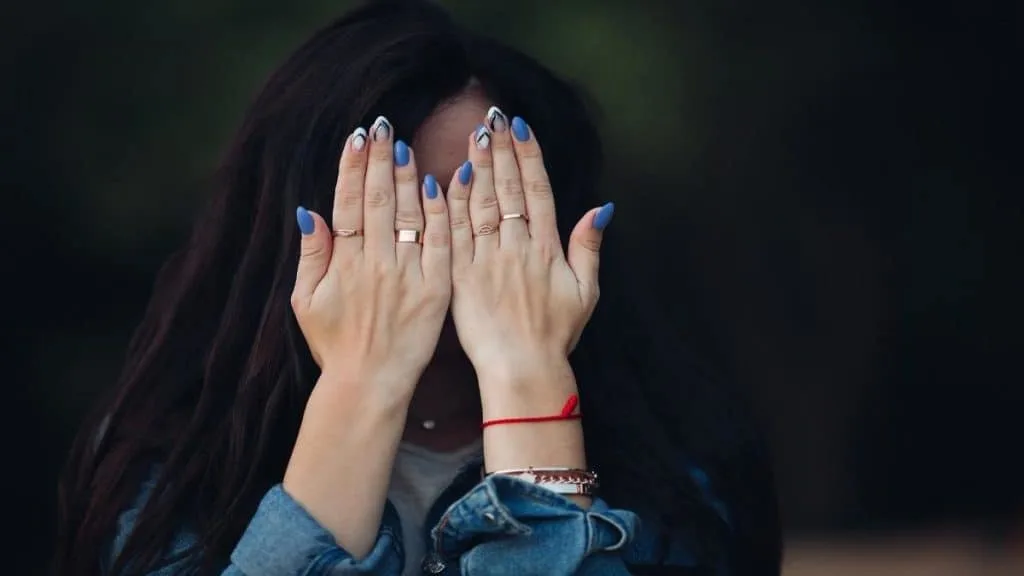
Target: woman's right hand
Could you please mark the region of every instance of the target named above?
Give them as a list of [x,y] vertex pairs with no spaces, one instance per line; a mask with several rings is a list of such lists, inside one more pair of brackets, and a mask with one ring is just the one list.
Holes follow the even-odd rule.
[[[393,127],[381,116],[370,128],[368,142],[366,130],[358,129],[349,137],[341,157],[333,210],[333,231],[320,216],[301,207],[297,210],[298,225],[303,235],[296,281],[290,302],[313,357],[323,372],[352,386],[369,385],[394,397],[407,397],[433,355],[450,301],[451,287],[448,213],[444,197],[435,179],[428,175],[420,187],[413,151],[403,142],[393,140]],[[422,238],[423,242],[409,241],[413,235]]]
[[359,128],[347,139],[340,163],[333,210],[333,231],[320,216],[299,207],[296,218],[303,237],[292,303],[301,330],[322,373],[309,399],[283,481],[284,490],[332,534],[339,545],[357,560],[369,554],[375,544],[386,500],[388,481],[402,433],[409,400],[424,368],[433,356],[450,300],[450,232],[445,199],[436,180],[428,175],[420,187],[412,151],[402,142],[393,142],[393,128],[381,117],[366,131]]

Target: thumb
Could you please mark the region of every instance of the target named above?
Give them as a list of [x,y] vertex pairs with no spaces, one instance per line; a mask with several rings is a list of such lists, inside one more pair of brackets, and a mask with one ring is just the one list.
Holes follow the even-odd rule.
[[610,202],[602,206],[588,211],[575,226],[570,236],[568,248],[568,262],[576,276],[583,293],[595,298],[598,293],[599,252],[604,230],[611,221],[614,211],[614,203]]
[[297,268],[296,280],[292,296],[293,305],[307,302],[326,272],[331,257],[332,247],[331,236],[325,221],[321,216],[300,206],[296,211],[297,224],[302,235],[300,256]]

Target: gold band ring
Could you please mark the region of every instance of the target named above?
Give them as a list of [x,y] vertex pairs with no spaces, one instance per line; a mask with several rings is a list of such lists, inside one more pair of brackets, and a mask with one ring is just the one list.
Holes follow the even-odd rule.
[[516,219],[521,219],[525,221],[529,220],[527,214],[523,213],[510,213],[508,214],[504,214],[500,217],[502,222],[507,220]]
[[356,229],[332,229],[332,237],[341,237],[345,238],[361,236],[363,231]]
[[396,243],[413,243],[417,244],[421,243],[422,238],[422,234],[419,230],[407,229],[398,229],[396,232]]

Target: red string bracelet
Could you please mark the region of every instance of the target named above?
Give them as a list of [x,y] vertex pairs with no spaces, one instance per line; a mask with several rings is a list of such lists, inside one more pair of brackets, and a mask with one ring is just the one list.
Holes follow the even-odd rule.
[[485,421],[481,424],[481,428],[485,428],[493,425],[508,424],[531,423],[577,419],[581,418],[581,414],[575,411],[578,405],[578,395],[572,393],[567,400],[560,413],[556,415],[529,417],[515,417],[494,419]]

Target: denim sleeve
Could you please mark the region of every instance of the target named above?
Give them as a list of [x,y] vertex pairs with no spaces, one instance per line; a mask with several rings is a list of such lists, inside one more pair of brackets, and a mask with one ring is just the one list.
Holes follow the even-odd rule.
[[[400,542],[395,533],[397,524],[384,520],[373,550],[363,559],[358,562],[336,544],[331,534],[321,526],[292,498],[277,484],[266,493],[245,532],[232,553],[230,563],[222,572],[223,576],[312,576],[316,575],[333,576],[368,574],[399,574],[403,562]],[[135,520],[155,482],[151,480],[144,484],[135,505],[120,516],[109,560],[115,559],[122,549],[133,528]],[[182,563],[174,560],[196,544],[195,534],[183,529],[175,538],[161,567],[148,573],[147,576],[170,576],[181,573]],[[387,515],[394,514],[390,508]]]
[[478,484],[448,509],[431,533],[435,548],[442,558],[458,558],[459,573],[465,576],[489,575],[496,576],[629,575],[621,553],[639,529],[639,518],[634,512],[609,508],[601,499],[595,499],[590,508],[585,510],[561,495],[513,477],[491,476]]

